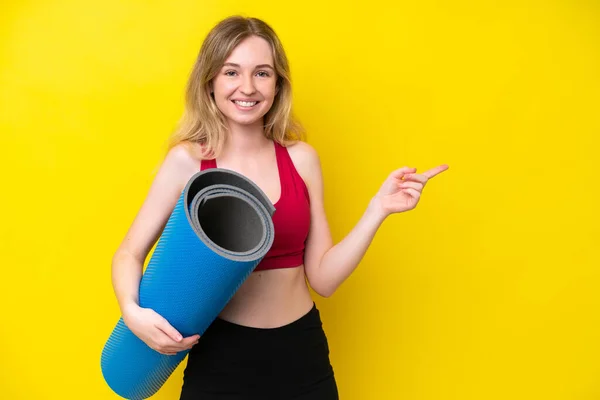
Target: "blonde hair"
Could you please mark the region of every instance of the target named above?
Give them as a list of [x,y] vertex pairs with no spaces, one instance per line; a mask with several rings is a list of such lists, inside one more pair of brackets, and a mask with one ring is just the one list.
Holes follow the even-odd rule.
[[224,116],[218,108],[211,94],[210,83],[221,69],[227,58],[237,45],[245,39],[253,35],[265,39],[270,45],[273,52],[274,66],[277,77],[277,91],[272,106],[264,117],[264,132],[266,137],[285,146],[302,138],[302,128],[292,115],[292,93],[290,73],[287,57],[280,41],[273,29],[266,23],[259,19],[239,16],[232,16],[221,21],[209,32],[202,45],[188,80],[185,95],[185,108],[178,127],[169,139],[168,150],[183,142],[200,143],[202,150],[202,158],[215,157],[221,152],[227,136],[227,127]]

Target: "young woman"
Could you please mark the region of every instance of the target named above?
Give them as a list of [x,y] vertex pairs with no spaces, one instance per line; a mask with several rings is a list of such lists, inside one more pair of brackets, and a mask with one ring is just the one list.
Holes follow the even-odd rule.
[[[275,32],[263,21],[251,18],[232,17],[218,23],[205,39],[188,83],[185,114],[180,128],[173,137],[171,146],[140,210],[114,257],[112,269],[115,293],[126,325],[150,347],[164,354],[173,354],[190,348],[180,399],[292,399],[333,400],[339,397],[319,313],[311,297],[308,285],[321,296],[330,297],[359,264],[379,227],[388,215],[414,209],[427,181],[448,168],[445,164],[418,175],[415,168],[404,167],[392,172],[372,198],[361,219],[343,240],[333,245],[323,205],[323,184],[319,158],[314,149],[300,139],[298,126],[292,118],[290,73],[285,53]],[[218,166],[242,173],[262,188],[276,207],[274,217],[275,238],[272,248],[201,338],[197,335],[183,338],[164,318],[152,310],[139,306],[138,291],[144,261],[162,231],[187,181],[199,170]]]

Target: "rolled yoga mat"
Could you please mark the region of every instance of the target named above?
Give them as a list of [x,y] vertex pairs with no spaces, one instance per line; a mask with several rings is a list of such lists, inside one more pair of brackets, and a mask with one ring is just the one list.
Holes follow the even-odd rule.
[[[139,306],[150,308],[164,317],[185,337],[195,334],[202,335],[272,246],[274,235],[272,218],[275,208],[264,193],[252,182],[240,174],[225,169],[213,168],[197,173],[189,180],[168,220],[140,282],[139,293]],[[161,354],[149,347],[129,330],[121,317],[104,346],[101,357],[101,366],[103,377],[111,389],[120,396],[129,399],[146,399],[158,391],[189,352],[185,351],[172,356]]]

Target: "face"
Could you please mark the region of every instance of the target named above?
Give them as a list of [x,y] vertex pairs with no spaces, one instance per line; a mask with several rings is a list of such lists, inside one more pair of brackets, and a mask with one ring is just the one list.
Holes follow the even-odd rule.
[[264,39],[255,36],[251,36],[240,43],[233,51],[225,62],[217,76],[213,79],[212,88],[217,106],[231,123],[242,125],[262,124],[263,116],[268,112],[272,105],[276,94],[276,78],[271,47]]

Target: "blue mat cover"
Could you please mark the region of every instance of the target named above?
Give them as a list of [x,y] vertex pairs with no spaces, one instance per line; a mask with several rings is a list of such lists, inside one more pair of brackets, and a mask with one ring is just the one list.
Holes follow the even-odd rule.
[[[275,210],[268,198],[255,184],[240,174],[229,170],[215,168],[199,172],[192,177],[184,189],[160,237],[140,283],[139,294],[140,306],[150,308],[164,317],[185,337],[195,334],[202,334],[214,320],[271,247],[274,235],[272,217]],[[112,390],[121,397],[129,399],[146,399],[157,392],[187,355],[188,350],[173,356],[163,355],[150,348],[127,328],[121,316],[104,346],[101,356],[101,368],[104,379]]]

